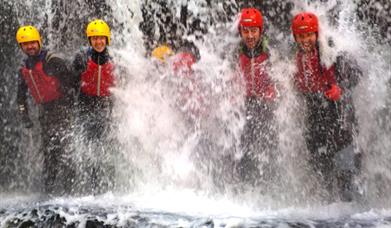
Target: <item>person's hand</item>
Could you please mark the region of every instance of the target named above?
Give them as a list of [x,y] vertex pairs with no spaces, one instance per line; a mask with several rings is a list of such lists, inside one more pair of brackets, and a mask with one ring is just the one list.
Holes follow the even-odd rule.
[[336,84],[332,84],[330,88],[331,89],[326,90],[324,93],[325,97],[330,100],[333,101],[339,101],[341,97],[342,93],[342,89]]
[[21,121],[22,119],[22,124],[23,124],[25,128],[31,128],[33,127],[33,123],[29,117],[28,115],[22,115]]
[[272,85],[271,85],[267,87],[264,93],[264,96],[263,96],[265,100],[269,101],[273,101],[276,97],[277,94],[276,91],[275,87]]

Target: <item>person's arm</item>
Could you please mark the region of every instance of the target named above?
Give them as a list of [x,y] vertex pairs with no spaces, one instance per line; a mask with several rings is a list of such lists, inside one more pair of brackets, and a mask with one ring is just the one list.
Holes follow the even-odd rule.
[[81,52],[74,57],[72,64],[72,68],[71,69],[74,80],[74,85],[77,90],[77,92],[80,88],[80,75],[86,70],[87,64],[87,58],[85,54]]
[[27,105],[27,92],[28,88],[20,72],[18,74],[17,86],[18,84],[17,94],[17,98],[18,110],[19,114],[28,114]]
[[345,90],[349,90],[356,86],[362,76],[362,72],[356,61],[352,58],[348,58],[345,53],[344,55],[337,57],[337,63],[336,67],[337,75],[337,81],[341,88]]
[[18,113],[21,120],[26,127],[29,128],[33,126],[33,124],[30,118],[28,113],[27,96],[28,87],[23,78],[20,72],[18,73],[17,86],[18,84],[17,93],[17,97]]
[[87,62],[85,58],[84,59],[82,53],[78,53],[75,57],[72,63],[72,71],[74,71],[74,73],[79,75],[83,72],[85,71]]
[[343,94],[350,94],[351,90],[358,84],[359,80],[362,75],[362,71],[356,62],[352,57],[347,55],[347,53],[342,53],[342,55],[338,56],[336,61],[335,68],[335,77],[336,83],[331,85],[329,89],[325,92],[325,96],[330,100],[335,101],[339,101]]
[[44,70],[49,75],[54,75],[60,80],[61,86],[66,93],[71,93],[77,90],[77,78],[69,68],[66,61],[58,56],[54,54],[48,53],[48,55],[46,58],[46,62]]
[[60,83],[64,83],[68,80],[66,80],[70,75],[69,76],[69,71],[66,62],[62,58],[55,54],[49,52],[46,57],[45,59],[44,70],[48,75],[56,76],[62,82]]

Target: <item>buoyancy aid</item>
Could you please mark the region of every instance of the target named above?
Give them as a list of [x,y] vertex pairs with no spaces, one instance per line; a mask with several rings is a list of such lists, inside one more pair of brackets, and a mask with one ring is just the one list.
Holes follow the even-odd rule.
[[35,102],[38,104],[44,104],[58,99],[62,97],[63,95],[61,91],[59,79],[55,76],[46,74],[43,68],[43,60],[39,60],[32,69],[27,68],[27,66],[23,66],[21,70],[21,74],[27,85]]
[[114,86],[114,80],[115,78],[113,73],[114,67],[112,62],[108,61],[100,66],[91,59],[93,58],[89,58],[87,62],[87,66],[85,71],[81,75],[81,92],[86,95],[93,96],[111,96],[109,88]]
[[329,89],[332,84],[336,84],[335,66],[334,64],[327,68],[320,63],[319,55],[317,49],[314,49],[314,52],[307,54],[307,55],[301,51],[297,53],[296,60],[297,68],[297,72],[294,79],[296,86],[300,92],[305,93],[314,93],[323,92]]
[[240,53],[240,65],[241,69],[244,79],[246,90],[246,95],[251,97],[263,97],[267,96],[271,93],[273,93],[274,89],[273,83],[269,76],[267,72],[266,60],[268,59],[268,54],[264,52],[252,58],[251,58],[244,53]]

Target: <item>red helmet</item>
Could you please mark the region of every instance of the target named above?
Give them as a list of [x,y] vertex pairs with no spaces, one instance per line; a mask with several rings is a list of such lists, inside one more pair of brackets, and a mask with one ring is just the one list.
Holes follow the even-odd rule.
[[292,21],[292,30],[294,35],[299,34],[313,32],[318,32],[319,28],[318,21],[318,19],[316,15],[310,12],[303,12],[298,14],[297,14]]
[[239,32],[241,27],[258,27],[260,28],[260,32],[262,32],[263,26],[263,20],[261,12],[255,8],[244,8],[243,10],[242,8],[239,24]]
[[191,71],[192,67],[192,66],[196,61],[196,59],[193,54],[186,52],[182,52],[177,54],[173,57],[173,68],[174,72],[178,72],[185,71],[183,72]]

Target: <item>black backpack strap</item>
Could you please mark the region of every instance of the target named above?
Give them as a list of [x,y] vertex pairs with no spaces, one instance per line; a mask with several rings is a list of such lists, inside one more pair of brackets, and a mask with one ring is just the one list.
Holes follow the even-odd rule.
[[58,53],[48,51],[46,55],[45,60],[46,62],[50,62],[51,59],[55,58],[59,58],[61,59],[60,55],[56,54]]

